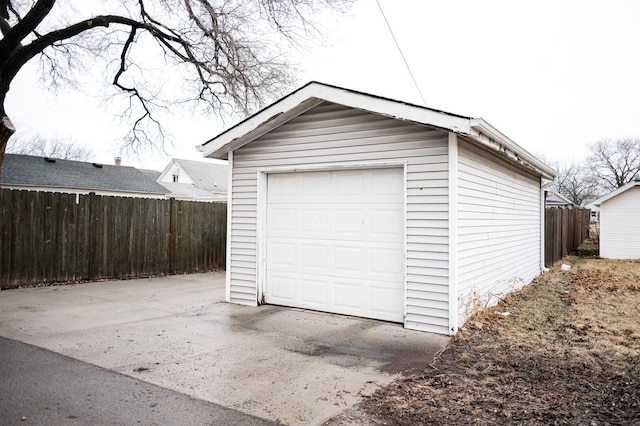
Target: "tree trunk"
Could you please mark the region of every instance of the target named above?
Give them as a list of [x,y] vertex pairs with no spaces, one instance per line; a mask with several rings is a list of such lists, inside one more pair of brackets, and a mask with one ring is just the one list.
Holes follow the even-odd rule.
[[15,132],[15,128],[9,117],[2,112],[0,115],[0,178],[0,184],[2,177],[2,165],[4,160],[6,147],[11,135]]

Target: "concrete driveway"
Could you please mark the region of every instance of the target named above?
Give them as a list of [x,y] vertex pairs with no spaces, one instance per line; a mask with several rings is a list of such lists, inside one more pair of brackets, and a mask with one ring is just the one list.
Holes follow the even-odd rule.
[[437,351],[449,341],[447,337],[406,330],[399,325],[376,321],[273,306],[245,307],[224,302],[225,273],[208,273],[124,281],[112,281],[75,285],[9,290],[0,292],[0,336],[31,344],[172,390],[260,417],[293,425],[319,424],[359,401],[361,397],[390,382],[400,374],[424,369]]

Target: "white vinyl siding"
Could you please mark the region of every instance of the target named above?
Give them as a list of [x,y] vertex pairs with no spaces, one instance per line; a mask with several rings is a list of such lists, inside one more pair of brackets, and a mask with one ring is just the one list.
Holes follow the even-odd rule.
[[621,259],[640,259],[640,186],[634,186],[614,197],[607,200],[601,204],[600,211],[600,256],[604,258]]
[[230,257],[230,301],[254,305],[258,303],[256,267],[257,193],[257,174],[261,169],[374,161],[406,161],[407,180],[406,231],[406,308],[405,327],[448,334],[448,163],[447,132],[401,121],[325,102],[234,152],[232,186],[233,194]]
[[488,154],[467,142],[461,140],[459,145],[458,198],[458,313],[460,325],[476,311],[495,304],[507,293],[529,283],[540,271],[541,236],[540,183],[539,178],[528,174],[499,158]]

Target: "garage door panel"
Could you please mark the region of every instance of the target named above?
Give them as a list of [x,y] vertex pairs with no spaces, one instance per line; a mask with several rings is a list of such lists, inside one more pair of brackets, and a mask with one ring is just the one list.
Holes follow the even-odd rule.
[[303,243],[296,244],[301,248],[297,251],[300,255],[300,261],[299,265],[304,272],[311,272],[326,273],[326,269],[328,260],[327,257],[328,257],[327,253],[330,248],[323,244],[312,244],[301,242]]
[[305,198],[317,196],[327,196],[330,192],[329,188],[331,184],[331,175],[324,173],[304,173],[299,175],[302,177],[301,181],[303,186],[302,191],[297,193],[298,198],[302,201],[306,201]]
[[362,171],[357,171],[346,171],[335,175],[336,191],[336,199],[339,200],[343,197],[350,197],[349,199],[354,199],[352,197],[361,197],[365,190],[364,182],[365,180]]
[[[360,316],[398,322],[403,320],[403,289],[390,289],[384,281],[376,281],[353,279],[341,277],[323,277],[316,275],[294,273],[289,276],[285,276],[278,274],[270,274],[268,280],[276,286],[270,286],[267,290],[267,303],[329,312],[348,315]],[[396,303],[388,303],[393,299]]]
[[335,270],[339,273],[341,272],[350,275],[355,272],[359,272],[363,270],[363,248],[358,246],[340,246],[338,245],[334,247],[334,264]]
[[333,213],[334,221],[334,229],[337,234],[349,235],[360,234],[363,232],[363,226],[365,221],[366,213],[362,208],[342,208],[340,209],[335,209]]
[[363,296],[364,288],[360,283],[354,282],[349,283],[338,281],[333,283],[333,287],[335,288],[334,305],[338,310],[342,310],[338,313],[361,312],[367,312],[363,302]]
[[269,175],[267,184],[266,275],[266,302],[270,303],[401,322],[404,311],[404,278],[403,229],[404,217],[402,168],[320,172],[304,172]]
[[282,241],[284,242],[270,242],[268,249],[269,258],[268,262],[272,265],[274,270],[292,269],[296,266],[295,257],[295,244]]
[[267,219],[267,223],[268,233],[290,233],[291,235],[295,235],[296,213],[294,210],[284,207],[274,207],[271,212],[271,213]]
[[403,224],[401,221],[397,221],[398,216],[402,216],[402,212],[395,209],[379,209],[379,210],[371,212],[371,229],[370,231],[371,237],[376,239],[381,237],[385,239],[391,238],[395,241],[402,241],[402,232]]
[[392,281],[403,280],[403,272],[404,258],[402,254],[402,244],[396,243],[378,243],[376,247],[363,247],[361,241],[355,240],[350,241],[336,240],[301,240],[279,239],[267,243],[267,260],[269,267],[269,271],[284,272],[298,271],[302,273],[319,273],[337,277],[350,277],[356,273],[359,278],[376,280],[382,278]]
[[388,274],[394,277],[398,277],[398,271],[403,269],[403,257],[401,254],[402,250],[402,246],[398,245],[395,245],[388,248],[372,248],[369,253],[370,265],[370,272],[375,275]]
[[[396,289],[391,289],[386,286],[379,287],[374,285],[370,289],[370,307],[371,311],[381,313],[381,314],[393,316],[398,312],[402,312],[403,308],[402,298],[403,296],[403,291]],[[396,301],[396,304],[390,304],[389,300]]]
[[270,180],[269,183],[268,193],[271,201],[279,203],[292,203],[296,201],[296,193],[298,192],[296,189],[298,180],[294,174],[284,174],[283,175],[279,175],[277,180]]
[[296,298],[295,297],[296,281],[293,276],[276,274],[271,274],[269,278],[271,283],[269,297],[277,303],[286,305],[294,302]]
[[[323,235],[326,233],[329,225],[329,213],[325,210],[317,208],[313,209],[307,208],[300,208],[299,211],[301,215],[299,223],[301,228],[296,231],[303,233],[304,236]],[[291,208],[295,209],[297,207],[293,206]]]
[[300,281],[299,286],[301,294],[300,300],[310,308],[314,306],[318,308],[326,305],[327,301],[327,282],[323,280],[305,278]]

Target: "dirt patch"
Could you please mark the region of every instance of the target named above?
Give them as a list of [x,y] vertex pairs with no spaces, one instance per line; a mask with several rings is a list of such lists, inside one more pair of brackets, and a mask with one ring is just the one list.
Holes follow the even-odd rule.
[[483,312],[467,322],[450,345],[438,355],[427,371],[400,379],[368,396],[359,406],[326,423],[332,425],[349,424],[353,425],[512,424],[574,424],[597,425],[640,424],[640,261],[614,261],[594,258],[568,257],[562,261],[572,266],[571,271],[564,271],[558,266],[520,291],[507,296],[501,304]]

